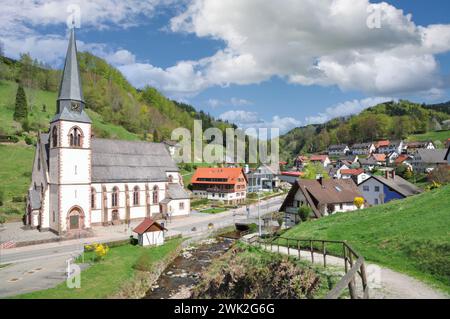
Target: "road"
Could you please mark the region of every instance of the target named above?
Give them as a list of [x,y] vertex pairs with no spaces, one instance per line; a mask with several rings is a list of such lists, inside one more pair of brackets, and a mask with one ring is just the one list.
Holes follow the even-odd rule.
[[[51,243],[17,248],[0,251],[0,264],[10,264],[0,269],[0,298],[54,287],[65,279],[66,261],[70,258],[80,255],[85,244],[127,239],[131,234],[130,230],[125,231],[121,225],[120,228],[106,227],[94,229],[97,237]],[[237,222],[257,222],[258,212],[258,205],[252,205],[248,217],[245,207],[217,214],[206,214],[194,212],[188,217],[174,220],[166,224],[170,235],[180,234],[184,237],[196,237],[209,232],[211,223],[214,229],[218,229],[232,225]],[[277,197],[266,201],[261,201],[259,208],[260,216],[277,210],[285,197]]]

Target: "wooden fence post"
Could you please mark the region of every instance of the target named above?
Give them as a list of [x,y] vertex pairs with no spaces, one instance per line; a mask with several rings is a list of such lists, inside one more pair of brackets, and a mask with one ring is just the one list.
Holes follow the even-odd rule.
[[311,262],[314,263],[314,258],[313,243],[311,239],[310,241],[310,246],[311,258]]
[[322,241],[322,246],[323,256],[324,266],[326,269],[326,246],[325,241]]
[[298,256],[299,261],[301,258],[301,251],[300,246],[300,242],[299,239],[297,242]]
[[[355,285],[354,276],[351,281],[349,283],[349,290],[351,298],[352,299],[357,299],[355,287]],[[353,256],[352,258],[353,253],[350,251],[348,251],[349,259],[350,268],[354,267],[353,266]]]
[[289,239],[286,239],[287,243],[287,248],[288,256],[290,256],[290,250],[289,243]]

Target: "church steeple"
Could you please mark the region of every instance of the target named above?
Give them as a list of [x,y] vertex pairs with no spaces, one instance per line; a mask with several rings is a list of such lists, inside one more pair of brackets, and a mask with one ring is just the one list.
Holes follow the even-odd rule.
[[88,116],[84,111],[85,104],[82,89],[80,72],[77,59],[77,51],[74,27],[70,32],[70,38],[63,71],[60,86],[57,102],[57,113],[53,121],[58,120],[67,120],[91,123],[91,121]]

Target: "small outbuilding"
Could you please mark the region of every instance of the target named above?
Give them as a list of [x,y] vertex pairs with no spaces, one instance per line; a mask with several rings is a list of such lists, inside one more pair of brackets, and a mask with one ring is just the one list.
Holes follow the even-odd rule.
[[145,218],[137,227],[133,229],[133,232],[138,234],[138,244],[142,246],[156,246],[164,244],[164,232],[166,229],[160,224],[150,218]]

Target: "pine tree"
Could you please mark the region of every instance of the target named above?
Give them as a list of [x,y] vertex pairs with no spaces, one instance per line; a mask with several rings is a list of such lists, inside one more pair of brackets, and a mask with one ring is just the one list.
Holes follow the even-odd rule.
[[15,104],[14,119],[16,121],[18,121],[27,120],[28,116],[28,109],[26,97],[25,92],[21,84],[19,84],[17,91]]

